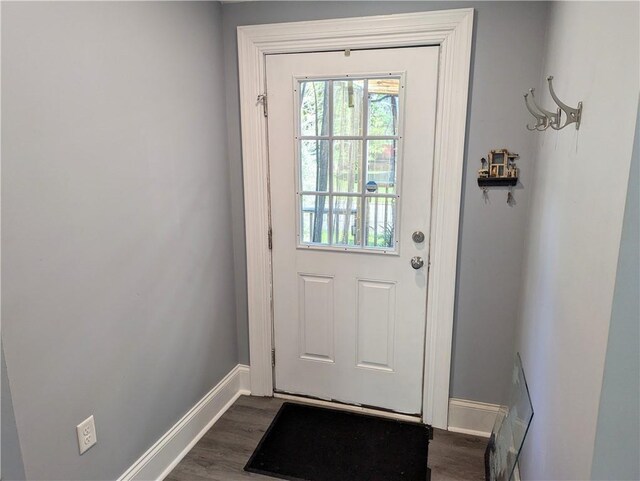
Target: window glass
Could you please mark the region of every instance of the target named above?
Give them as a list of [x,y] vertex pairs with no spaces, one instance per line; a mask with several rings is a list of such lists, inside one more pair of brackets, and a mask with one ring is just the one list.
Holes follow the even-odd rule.
[[367,171],[366,184],[369,192],[384,193],[388,194],[395,193],[396,165],[396,148],[397,142],[394,138],[387,140],[371,140],[367,141]]
[[402,84],[399,77],[390,76],[382,78],[347,78],[299,81],[298,170],[298,180],[300,243],[314,246],[364,249],[395,250],[398,201],[398,146],[400,137],[401,99]]
[[395,214],[396,201],[396,197],[368,197],[366,211],[366,234],[365,245],[369,247],[388,248],[394,247],[395,237],[396,213]]
[[362,160],[362,140],[334,140],[333,145],[333,192],[341,193],[348,192],[359,192],[360,165]]
[[302,195],[301,198],[301,234],[302,242],[306,243],[325,244],[329,243],[328,229],[329,203],[329,197],[326,195]]
[[398,113],[400,82],[398,78],[386,78],[382,79],[368,79],[368,134],[374,136],[394,136],[398,134]]
[[355,246],[359,244],[360,207],[360,196],[334,196],[333,206],[332,210],[333,216],[332,243],[335,245],[344,245]]
[[302,140],[300,143],[300,166],[301,186],[303,191],[308,191],[327,192],[329,189],[328,183],[329,169],[329,140]]
[[328,81],[304,81],[300,83],[299,93],[300,97],[300,133],[304,136],[324,136],[328,135],[329,129],[328,124],[329,108]]
[[334,136],[363,136],[363,110],[364,88],[364,80],[335,80],[333,83],[333,127],[332,131]]

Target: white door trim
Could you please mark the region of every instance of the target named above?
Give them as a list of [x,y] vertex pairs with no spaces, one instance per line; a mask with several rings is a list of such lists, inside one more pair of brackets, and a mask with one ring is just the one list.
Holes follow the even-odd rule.
[[451,355],[461,191],[473,23],[473,8],[418,13],[248,26],[238,26],[238,45],[247,264],[248,305],[252,395],[273,395],[273,377],[271,363],[272,334],[271,285],[272,280],[271,259],[268,243],[269,207],[267,123],[257,97],[265,91],[265,54],[350,49],[434,45],[440,45],[439,89],[435,139],[432,213],[430,231],[430,258],[424,374],[423,421],[439,428],[447,429]]

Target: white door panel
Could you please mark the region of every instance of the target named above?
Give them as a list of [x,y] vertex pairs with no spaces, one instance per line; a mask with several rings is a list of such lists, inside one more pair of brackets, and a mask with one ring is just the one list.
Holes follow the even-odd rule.
[[[270,181],[273,245],[274,338],[276,351],[275,390],[416,414],[421,411],[426,301],[428,239],[418,244],[411,239],[413,231],[429,232],[438,60],[438,47],[416,47],[412,48],[352,51],[349,57],[342,52],[267,55],[267,75]],[[414,255],[424,258],[425,267],[414,269],[410,264]]]

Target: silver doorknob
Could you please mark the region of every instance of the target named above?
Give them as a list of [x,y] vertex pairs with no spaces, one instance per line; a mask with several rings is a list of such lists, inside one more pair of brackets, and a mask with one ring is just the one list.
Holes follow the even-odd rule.
[[425,236],[423,232],[419,231],[415,231],[412,235],[412,240],[416,243],[421,243],[425,240]]
[[424,266],[424,261],[421,257],[417,256],[416,256],[411,259],[411,265],[413,269],[419,269]]

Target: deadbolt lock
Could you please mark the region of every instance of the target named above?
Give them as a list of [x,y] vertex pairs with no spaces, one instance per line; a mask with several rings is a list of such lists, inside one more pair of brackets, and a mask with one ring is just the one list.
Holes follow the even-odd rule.
[[415,231],[412,235],[412,238],[415,243],[421,243],[425,240],[425,236],[423,232],[419,231]]

